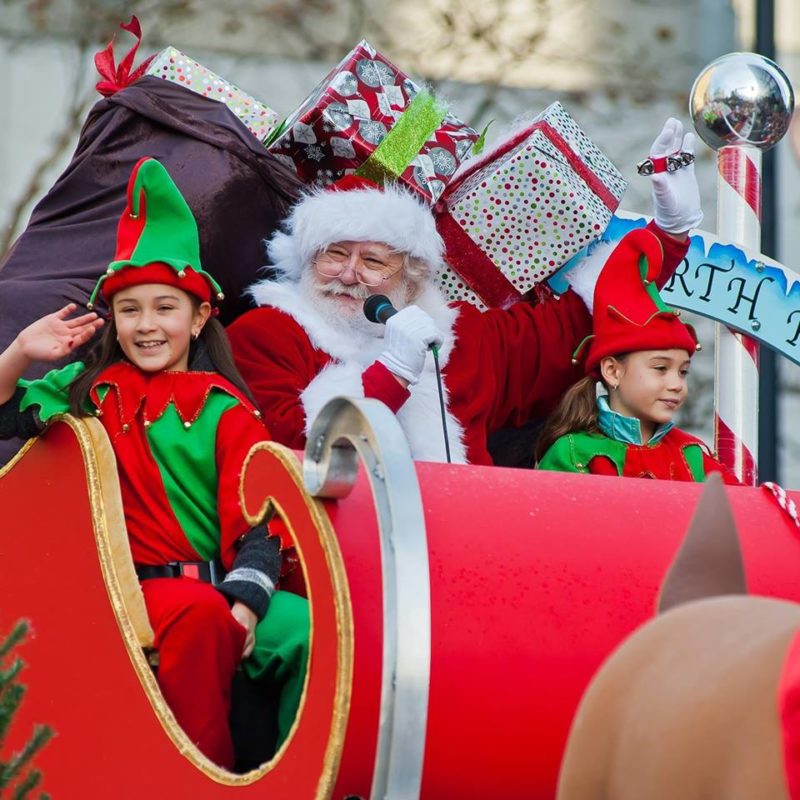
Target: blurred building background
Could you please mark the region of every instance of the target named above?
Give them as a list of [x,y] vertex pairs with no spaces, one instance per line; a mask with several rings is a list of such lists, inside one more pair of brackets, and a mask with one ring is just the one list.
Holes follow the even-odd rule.
[[[433,84],[458,116],[480,129],[491,120],[490,143],[520,116],[533,115],[558,98],[630,180],[623,208],[650,213],[648,182],[635,174],[635,163],[647,154],[649,145],[668,116],[678,116],[688,126],[687,97],[695,77],[704,65],[724,52],[754,48],[754,0],[372,0],[231,0],[225,3],[193,0],[130,3],[119,0],[1,0],[0,5],[0,60],[4,77],[0,121],[0,257],[24,227],[34,203],[47,191],[70,159],[82,121],[96,98],[93,56],[117,31],[120,55],[132,40],[116,26],[136,12],[144,30],[140,58],[172,44],[286,116],[358,39],[366,38],[404,70]],[[778,150],[779,202],[778,259],[800,273],[800,126],[795,124]],[[800,367],[783,361],[779,369],[781,390],[778,450],[780,480],[789,487],[800,487]],[[694,361],[691,398],[682,413],[682,425],[711,443],[713,392],[713,325],[699,320],[700,337],[708,345]],[[800,87],[800,4],[795,0],[775,0],[778,61]],[[704,229],[715,230],[715,155],[699,142],[697,164],[706,215]]]

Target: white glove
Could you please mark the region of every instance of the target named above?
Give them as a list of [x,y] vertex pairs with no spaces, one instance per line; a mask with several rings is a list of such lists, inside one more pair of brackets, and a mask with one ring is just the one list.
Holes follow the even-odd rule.
[[[656,173],[651,176],[651,185],[654,210],[654,219],[659,228],[668,233],[681,234],[699,225],[703,218],[698,185],[695,174],[695,165],[692,163],[673,172],[664,172]],[[656,158],[678,154],[681,150],[694,154],[694,133],[688,133],[684,136],[682,123],[674,118],[669,118],[651,147],[650,158]]]
[[431,344],[442,345],[443,338],[431,317],[417,306],[411,305],[401,310],[387,321],[385,337],[386,349],[378,356],[377,361],[387,367],[389,371],[412,384],[416,383],[424,368],[426,355]]

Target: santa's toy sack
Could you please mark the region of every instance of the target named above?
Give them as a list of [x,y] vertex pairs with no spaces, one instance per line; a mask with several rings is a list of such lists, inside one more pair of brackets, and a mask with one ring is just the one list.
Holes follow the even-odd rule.
[[[271,442],[251,450],[241,482],[241,501],[249,519],[274,512],[284,519],[296,545],[312,613],[311,657],[300,710],[287,740],[271,761],[245,775],[226,773],[204,758],[184,735],[161,696],[144,651],[152,636],[129,555],[112,450],[98,420],[61,418],[0,473],[1,559],[6,566],[0,596],[4,633],[19,618],[29,619],[33,634],[20,649],[27,691],[5,746],[19,748],[35,723],[48,724],[58,734],[35,758],[44,775],[43,789],[57,797],[231,796],[233,786],[242,798],[420,797],[425,798],[551,798],[570,721],[587,682],[608,653],[654,612],[657,589],[689,523],[702,487],[696,484],[411,462],[402,432],[390,412],[376,401],[336,399],[327,405],[311,429],[304,457]],[[735,487],[728,490],[741,538],[750,592],[800,601],[800,542],[796,526],[766,490]]]

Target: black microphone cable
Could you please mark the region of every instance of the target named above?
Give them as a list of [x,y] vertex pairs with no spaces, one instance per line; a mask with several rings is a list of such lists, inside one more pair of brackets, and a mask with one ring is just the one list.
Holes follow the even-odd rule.
[[434,343],[429,346],[433,356],[435,368],[440,405],[443,431],[447,463],[452,464],[449,442],[449,439],[446,422],[446,413],[443,392],[443,384],[438,355],[438,348]]
[[[366,317],[369,321],[380,324],[384,324],[398,312],[392,305],[388,297],[384,295],[376,294],[367,298],[364,303],[363,310]],[[428,346],[432,353],[434,361],[438,393],[439,397],[446,456],[448,465],[452,463],[450,450],[449,439],[446,423],[446,412],[443,393],[443,384],[438,355],[438,348],[434,343]]]

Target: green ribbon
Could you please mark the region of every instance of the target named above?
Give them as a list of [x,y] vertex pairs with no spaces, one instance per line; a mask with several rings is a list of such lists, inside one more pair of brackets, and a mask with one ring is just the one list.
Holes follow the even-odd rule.
[[487,133],[494,120],[493,118],[486,125],[481,132],[478,139],[477,139],[472,148],[472,155],[476,156],[481,154],[485,147]]
[[399,178],[435,131],[440,126],[446,115],[446,109],[438,104],[435,98],[428,92],[423,91],[417,94],[408,107],[377,147],[356,172],[357,175],[381,185],[388,179]]
[[263,143],[264,148],[268,148],[284,133],[287,128],[287,124],[288,118],[284,118],[266,138]]

